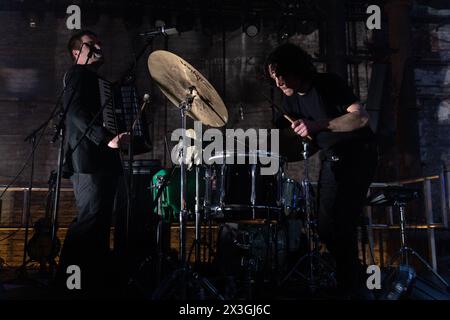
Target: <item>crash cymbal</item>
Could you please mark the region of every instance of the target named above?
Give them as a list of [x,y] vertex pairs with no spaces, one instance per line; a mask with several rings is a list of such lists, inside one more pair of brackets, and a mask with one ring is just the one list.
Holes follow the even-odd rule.
[[195,87],[196,96],[193,101],[191,110],[187,112],[190,117],[212,127],[222,127],[228,122],[228,112],[221,98],[213,87],[203,75],[187,62],[178,56],[170,52],[162,50],[159,50],[152,53],[148,59],[148,65],[151,76],[165,95],[175,106],[179,107],[181,102],[185,100],[190,87]]

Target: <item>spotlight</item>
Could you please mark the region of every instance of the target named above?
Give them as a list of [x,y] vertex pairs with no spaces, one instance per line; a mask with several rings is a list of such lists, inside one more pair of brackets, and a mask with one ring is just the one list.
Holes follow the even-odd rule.
[[29,22],[29,23],[30,28],[36,28],[38,24],[39,19],[37,14],[34,12],[30,12],[28,16]]
[[278,36],[280,40],[285,40],[290,37],[297,33],[297,23],[296,18],[293,13],[289,12],[285,12],[287,13],[283,13],[283,15],[279,21],[278,30]]
[[160,7],[152,7],[150,12],[149,13],[149,18],[150,26],[157,28],[168,26],[172,26],[172,16],[171,12],[164,8]]
[[254,13],[248,14],[243,25],[243,32],[244,32],[250,37],[254,37],[259,34],[260,28],[260,20],[258,16]]
[[38,27],[43,21],[45,17],[45,2],[42,0],[30,1],[32,0],[24,0],[22,4],[22,12],[23,16],[28,24],[30,28],[34,29]]
[[166,23],[165,21],[161,19],[157,19],[156,21],[155,19],[154,26],[157,27],[163,27],[167,24]]

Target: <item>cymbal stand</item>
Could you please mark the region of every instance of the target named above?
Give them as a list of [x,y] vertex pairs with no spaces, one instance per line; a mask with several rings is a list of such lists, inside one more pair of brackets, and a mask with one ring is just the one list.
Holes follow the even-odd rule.
[[207,279],[192,271],[187,262],[186,255],[186,221],[188,213],[186,202],[187,189],[186,178],[186,165],[185,161],[186,153],[186,115],[192,107],[192,104],[196,95],[195,87],[191,86],[187,91],[186,99],[180,103],[182,134],[182,148],[180,148],[180,199],[179,228],[179,260],[181,267],[173,272],[166,282],[165,280],[160,287],[156,289],[153,295],[153,299],[162,299],[170,290],[172,286],[181,290],[181,299],[186,300],[187,296],[187,289],[189,284],[197,284],[208,291],[218,299],[223,300],[223,298],[214,287]]
[[201,233],[200,219],[201,221],[200,210],[200,198],[199,183],[200,167],[196,165],[195,171],[196,169],[196,185],[195,206],[195,264],[197,269],[200,263],[201,245],[200,239]]
[[[212,263],[213,256],[215,256],[215,253],[211,245],[213,242],[212,227],[211,200],[211,196],[210,191],[212,188],[212,180],[214,179],[213,175],[213,171],[206,169],[205,172],[205,189],[203,205],[205,219],[207,220],[208,230],[207,234],[205,234],[203,242],[208,244],[207,249],[208,247],[208,263]],[[204,255],[206,258],[206,245],[204,248]]]
[[[309,148],[309,142],[305,140],[302,140],[303,150],[302,155],[304,159],[304,178],[302,181],[302,186],[304,191],[305,197],[306,229],[306,233],[308,252],[299,259],[291,270],[282,281],[282,284],[291,279],[294,273],[302,279],[308,284],[308,288],[313,292],[320,287],[320,276],[318,273],[323,270],[327,270],[329,277],[335,269],[321,257],[320,246],[316,223],[314,220],[313,211],[313,204],[311,198],[311,184],[309,180],[309,163],[308,159],[310,155]],[[307,274],[302,273],[299,269],[303,262],[307,262]]]
[[[158,181],[156,187],[158,190],[156,198],[157,204],[157,214],[158,216],[156,240],[157,252],[156,272],[156,283],[158,286],[161,282],[162,268],[164,257],[166,253],[166,249],[165,246],[169,245],[164,241],[163,236],[165,231],[167,231],[165,219],[163,215],[162,206],[162,193],[168,184],[169,184],[175,168],[174,166],[168,176],[162,176],[158,177]],[[168,237],[164,237],[166,240],[171,238],[169,234]],[[169,229],[170,232],[170,226]]]
[[[210,264],[213,251],[212,245],[212,228],[211,219],[210,215],[206,214],[207,209],[204,201],[203,207],[200,205],[200,172],[201,166],[197,165],[196,168],[196,186],[195,219],[195,238],[187,256],[187,260],[190,260],[191,255],[193,250],[195,250],[195,269],[198,270],[200,266],[201,262],[201,249],[202,243],[204,246],[204,251],[203,255],[206,259],[206,250],[208,250],[209,255],[208,260]],[[207,218],[208,228],[208,237],[201,238],[202,231],[201,226],[202,219],[201,210],[202,207],[205,214],[205,221]],[[205,180],[209,178],[206,176]],[[205,193],[205,199],[207,196]]]

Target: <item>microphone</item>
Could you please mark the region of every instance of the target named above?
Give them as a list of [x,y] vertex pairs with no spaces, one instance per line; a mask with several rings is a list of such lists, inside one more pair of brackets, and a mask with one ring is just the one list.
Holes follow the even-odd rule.
[[150,100],[150,95],[146,93],[145,93],[143,97],[143,103],[141,107],[140,111],[133,123],[131,129],[132,130],[134,129],[136,125],[138,120],[141,116],[144,110],[146,105],[149,104]]
[[102,58],[103,54],[102,50],[96,47],[95,46],[88,43],[84,44],[88,46],[90,50],[87,57],[92,58],[92,55],[95,59],[99,59]]
[[162,26],[155,29],[138,34],[141,36],[153,36],[162,35],[167,36],[174,35],[178,33],[178,30],[175,28],[166,28],[163,26]]

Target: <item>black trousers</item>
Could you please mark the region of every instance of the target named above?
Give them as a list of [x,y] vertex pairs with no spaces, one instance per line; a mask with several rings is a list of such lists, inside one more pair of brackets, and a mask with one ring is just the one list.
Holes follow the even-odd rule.
[[336,155],[340,160],[333,159],[329,154],[323,158],[318,187],[318,209],[319,219],[318,224],[319,236],[335,259],[336,263],[336,272],[338,287],[345,291],[351,292],[361,286],[363,282],[362,266],[358,257],[357,227],[360,221],[366,200],[367,192],[373,177],[377,162],[377,154],[375,148],[370,143],[347,148],[345,152]]
[[78,210],[78,214],[69,227],[66,236],[61,253],[59,268],[57,275],[56,281],[60,289],[65,289],[67,276],[70,276],[66,272],[68,266],[73,265],[79,266],[81,271],[81,291],[75,292],[78,290],[71,291],[77,294],[94,294],[106,288],[108,283],[113,280],[108,278],[108,259],[110,244],[110,230],[114,205],[114,201],[117,189],[118,177],[113,175],[103,175],[75,173],[71,178]]

